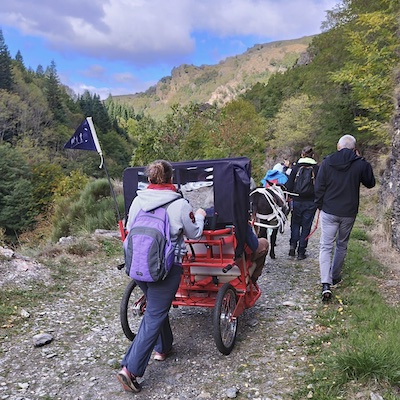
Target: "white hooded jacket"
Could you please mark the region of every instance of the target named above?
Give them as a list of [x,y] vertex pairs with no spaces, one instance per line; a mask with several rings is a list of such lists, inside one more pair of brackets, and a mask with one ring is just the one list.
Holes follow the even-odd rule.
[[177,254],[176,262],[181,262],[181,256],[185,253],[186,249],[183,235],[190,239],[197,239],[201,237],[204,226],[204,216],[200,214],[194,214],[193,209],[189,202],[178,193],[172,190],[147,189],[137,191],[137,196],[133,201],[130,207],[128,217],[127,228],[128,232],[137,214],[140,210],[149,211],[164,205],[170,203],[166,208],[170,225],[171,243],[175,246],[176,244]]

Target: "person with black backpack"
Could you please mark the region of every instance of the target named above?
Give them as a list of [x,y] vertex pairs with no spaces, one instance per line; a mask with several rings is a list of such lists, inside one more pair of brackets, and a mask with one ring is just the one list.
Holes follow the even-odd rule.
[[[130,206],[127,225],[127,231],[135,233],[127,236],[128,242],[125,247],[125,258],[129,255],[126,265],[127,272],[137,283],[146,297],[146,309],[136,336],[127,351],[121,363],[122,369],[118,372],[117,377],[125,391],[136,392],[141,391],[141,385],[136,378],[143,376],[153,350],[155,350],[154,359],[163,362],[172,349],[173,338],[168,315],[173,300],[180,283],[182,272],[182,255],[185,248],[183,235],[191,239],[197,239],[201,237],[203,231],[206,212],[201,208],[194,212],[188,201],[181,196],[172,182],[173,174],[172,164],[164,160],[156,160],[145,169],[149,184],[146,189],[137,191],[137,195]],[[159,257],[153,251],[157,241],[161,240],[162,233],[167,239],[161,247],[174,250],[172,262],[166,260],[158,261]],[[152,217],[155,221],[163,221],[162,226],[168,227],[169,233],[160,231],[158,222],[151,222]],[[163,272],[158,274],[154,264],[159,264]],[[161,258],[169,258],[170,250],[164,257],[161,253]]]
[[289,256],[294,257],[297,250],[297,259],[302,260],[307,257],[306,252],[308,241],[308,237],[310,233],[312,224],[317,207],[314,201],[315,196],[314,191],[314,187],[319,167],[314,157],[313,149],[311,146],[307,146],[302,149],[301,157],[293,167],[286,185],[287,190],[291,193],[291,197],[293,202],[292,208],[291,225],[291,231]]

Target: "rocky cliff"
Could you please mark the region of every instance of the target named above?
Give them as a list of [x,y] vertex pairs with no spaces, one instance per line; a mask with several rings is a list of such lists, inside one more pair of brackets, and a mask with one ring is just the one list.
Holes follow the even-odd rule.
[[294,65],[302,53],[304,53],[312,39],[312,35],[298,39],[281,41],[263,44],[258,44],[249,49],[245,53],[227,58],[214,65],[205,65],[197,66],[186,64],[181,65],[172,69],[171,75],[163,78],[155,85],[149,88],[146,92],[123,96],[115,96],[114,99],[132,105],[137,113],[144,112],[154,117],[162,117],[169,111],[171,106],[175,104],[185,105],[191,102],[223,105],[235,98],[257,82],[266,83],[271,75],[278,71],[284,71],[289,67]]
[[392,132],[392,147],[390,156],[388,159],[387,165],[383,175],[381,195],[382,213],[381,217],[384,228],[394,247],[400,251],[400,165],[399,161],[400,157],[400,71],[397,77],[398,84],[395,93],[396,104],[395,105],[395,113],[391,124]]

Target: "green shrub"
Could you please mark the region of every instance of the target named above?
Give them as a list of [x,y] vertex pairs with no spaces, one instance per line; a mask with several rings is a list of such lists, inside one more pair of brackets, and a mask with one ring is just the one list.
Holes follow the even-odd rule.
[[37,209],[42,213],[46,212],[49,206],[53,200],[54,192],[59,182],[63,177],[62,168],[58,165],[53,163],[47,162],[42,162],[35,165],[32,169],[32,178],[33,194],[34,200],[37,205]]
[[54,191],[54,195],[56,200],[66,197],[70,197],[79,195],[80,191],[86,186],[89,181],[89,177],[80,171],[78,170],[74,170],[67,176],[63,178],[59,181],[57,186]]
[[81,257],[83,257],[87,255],[95,250],[95,246],[94,246],[86,240],[83,239],[79,241],[68,246],[67,251],[70,254],[77,255]]
[[369,241],[369,239],[367,233],[363,230],[356,227],[354,227],[350,235],[351,239],[355,239],[363,241]]
[[[58,240],[61,236],[78,235],[85,233],[91,233],[98,229],[117,229],[117,221],[115,205],[111,196],[109,184],[107,179],[99,179],[88,182],[80,193],[72,193],[69,197],[58,197],[53,226],[53,240]],[[120,211],[123,207],[123,200],[121,194],[118,198],[118,207]]]

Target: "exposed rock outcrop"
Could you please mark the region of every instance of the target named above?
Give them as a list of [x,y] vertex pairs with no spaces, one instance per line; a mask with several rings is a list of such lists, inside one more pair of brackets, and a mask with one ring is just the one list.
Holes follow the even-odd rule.
[[381,217],[384,228],[391,240],[394,247],[400,251],[400,165],[399,161],[400,157],[400,71],[398,74],[398,84],[395,95],[396,95],[396,105],[395,114],[392,121],[392,145],[391,154],[387,162],[387,167],[384,172],[382,183],[382,189],[380,197],[380,201],[382,205],[382,213]]

